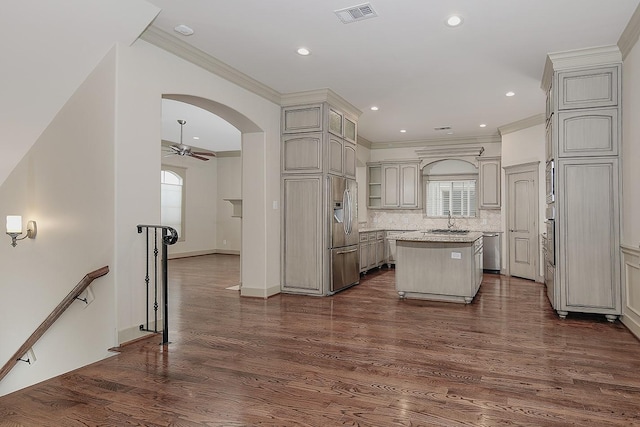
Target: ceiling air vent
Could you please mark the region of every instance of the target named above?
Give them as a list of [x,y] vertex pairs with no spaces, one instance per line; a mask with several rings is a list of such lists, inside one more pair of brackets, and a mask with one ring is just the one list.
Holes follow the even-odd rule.
[[378,16],[376,12],[373,9],[370,3],[365,3],[360,5],[350,7],[333,11],[344,24],[350,23],[376,17]]
[[443,126],[441,127],[435,127],[434,130],[437,131],[451,130],[451,127],[449,126]]

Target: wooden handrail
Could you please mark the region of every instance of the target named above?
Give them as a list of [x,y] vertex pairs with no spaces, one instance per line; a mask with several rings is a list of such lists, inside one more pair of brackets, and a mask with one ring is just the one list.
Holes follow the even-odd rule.
[[49,328],[60,316],[91,283],[95,279],[105,275],[109,272],[109,267],[105,266],[97,270],[88,273],[61,302],[45,320],[38,327],[5,365],[0,370],[0,381],[4,378],[9,371],[16,365],[18,361],[42,336]]

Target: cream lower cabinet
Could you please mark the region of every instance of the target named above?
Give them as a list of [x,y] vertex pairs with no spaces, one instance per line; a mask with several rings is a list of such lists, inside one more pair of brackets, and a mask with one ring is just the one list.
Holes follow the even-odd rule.
[[359,248],[360,254],[360,272],[365,274],[369,270],[377,267],[381,267],[385,262],[385,232],[380,230],[376,231],[368,231],[360,232],[360,244]]
[[322,249],[326,244],[323,239],[322,222],[321,218],[323,193],[323,176],[291,176],[283,178],[282,199],[284,228],[283,235],[282,290],[287,292],[323,295],[323,256]]
[[558,280],[555,297],[556,309],[560,317],[564,317],[571,311],[606,314],[609,320],[614,320],[621,313],[619,235],[619,175],[617,158],[599,158],[561,159],[557,162],[558,182],[562,183],[562,191],[558,195],[556,202],[558,216],[556,237],[558,243],[556,255]]
[[368,192],[369,208],[374,209],[418,209],[420,206],[420,175],[419,162],[383,162],[379,163],[373,163],[368,165]]

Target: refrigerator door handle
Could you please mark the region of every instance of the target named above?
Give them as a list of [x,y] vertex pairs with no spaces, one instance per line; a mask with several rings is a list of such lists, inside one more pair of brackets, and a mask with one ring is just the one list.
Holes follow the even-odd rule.
[[336,252],[337,255],[348,254],[348,253],[352,253],[357,251],[357,247],[356,249],[354,249],[346,251],[342,251]]
[[343,222],[343,226],[345,234],[345,235],[349,235],[348,226],[348,215],[347,217],[348,211],[348,193],[346,189],[343,192],[343,218],[344,218]]
[[346,234],[350,235],[352,231],[352,219],[353,221],[352,214],[352,197],[351,192],[348,188],[347,190],[348,210],[348,233]]

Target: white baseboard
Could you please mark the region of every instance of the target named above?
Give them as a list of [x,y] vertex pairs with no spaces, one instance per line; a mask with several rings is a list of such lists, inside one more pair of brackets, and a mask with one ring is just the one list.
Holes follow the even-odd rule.
[[241,296],[246,297],[267,298],[274,295],[280,293],[281,289],[280,285],[272,286],[266,289],[258,288],[254,288],[246,287],[246,285],[242,284],[240,290],[241,292]]

